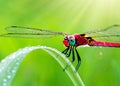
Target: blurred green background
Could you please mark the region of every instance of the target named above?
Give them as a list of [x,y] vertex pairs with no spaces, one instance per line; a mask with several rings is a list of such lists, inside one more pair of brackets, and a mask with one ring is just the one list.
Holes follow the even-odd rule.
[[[21,26],[32,27],[37,28],[41,28],[49,30],[71,33],[71,34],[76,33],[82,33],[86,31],[95,29],[104,28],[111,25],[116,24],[120,24],[120,0],[51,0],[53,1],[47,0],[0,0],[0,32],[1,34],[6,32],[4,28],[14,25]],[[87,47],[82,47],[78,49],[82,59],[82,63],[80,68],[79,71],[78,71],[82,79],[86,86],[120,86],[120,49],[118,48],[107,48]],[[25,58],[20,67],[16,75],[12,84],[12,86],[73,86],[73,84],[65,72],[63,72],[61,67],[50,55],[45,52],[41,50],[36,50],[31,53]],[[65,48],[62,43],[62,41],[64,37],[55,37],[48,39],[42,39],[8,38],[2,38],[1,36],[0,41],[0,59],[1,61],[4,57],[17,50],[24,47],[29,46],[43,45],[55,48],[61,51],[65,49]]]

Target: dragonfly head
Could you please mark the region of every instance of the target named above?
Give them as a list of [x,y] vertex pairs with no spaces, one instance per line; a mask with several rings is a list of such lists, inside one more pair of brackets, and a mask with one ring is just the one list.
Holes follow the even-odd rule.
[[75,44],[75,39],[74,35],[66,35],[63,41],[63,42],[66,47],[70,46],[74,46]]
[[70,46],[74,46],[75,44],[75,39],[74,35],[68,35],[68,39],[69,43]]

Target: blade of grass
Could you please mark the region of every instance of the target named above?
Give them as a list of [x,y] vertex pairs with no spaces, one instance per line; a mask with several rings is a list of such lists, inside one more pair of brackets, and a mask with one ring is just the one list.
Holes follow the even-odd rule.
[[64,69],[69,62],[69,66],[65,71],[75,86],[85,86],[78,73],[79,72],[75,72],[75,68],[74,67],[68,59],[59,51],[53,48],[44,46],[33,46],[31,47],[27,47],[19,50],[6,57],[6,58],[1,61],[0,66],[0,86],[10,86],[13,80],[13,78],[14,78],[19,66],[24,58],[25,58],[27,54],[28,54],[32,51],[38,49],[42,49],[50,54],[62,67],[62,69],[63,67]]

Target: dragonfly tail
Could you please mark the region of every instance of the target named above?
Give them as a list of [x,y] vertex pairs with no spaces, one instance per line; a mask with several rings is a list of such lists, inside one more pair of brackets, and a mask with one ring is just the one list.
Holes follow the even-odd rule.
[[97,46],[110,47],[120,47],[120,43],[112,42],[106,42],[96,41],[92,41],[92,45],[90,46]]

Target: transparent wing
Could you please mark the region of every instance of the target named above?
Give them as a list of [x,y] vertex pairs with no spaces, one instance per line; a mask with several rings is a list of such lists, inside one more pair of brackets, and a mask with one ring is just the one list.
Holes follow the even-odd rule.
[[65,33],[61,32],[56,32],[48,30],[44,30],[35,28],[31,28],[18,26],[12,26],[5,29],[9,32],[6,34],[0,35],[3,36],[15,37],[19,37],[32,38],[37,38],[50,37],[61,35],[65,35]]
[[110,26],[106,28],[98,30],[86,32],[85,34],[90,37],[91,37],[96,40],[106,41],[110,41],[113,42],[111,41],[116,42],[120,42],[120,25],[114,25]]

